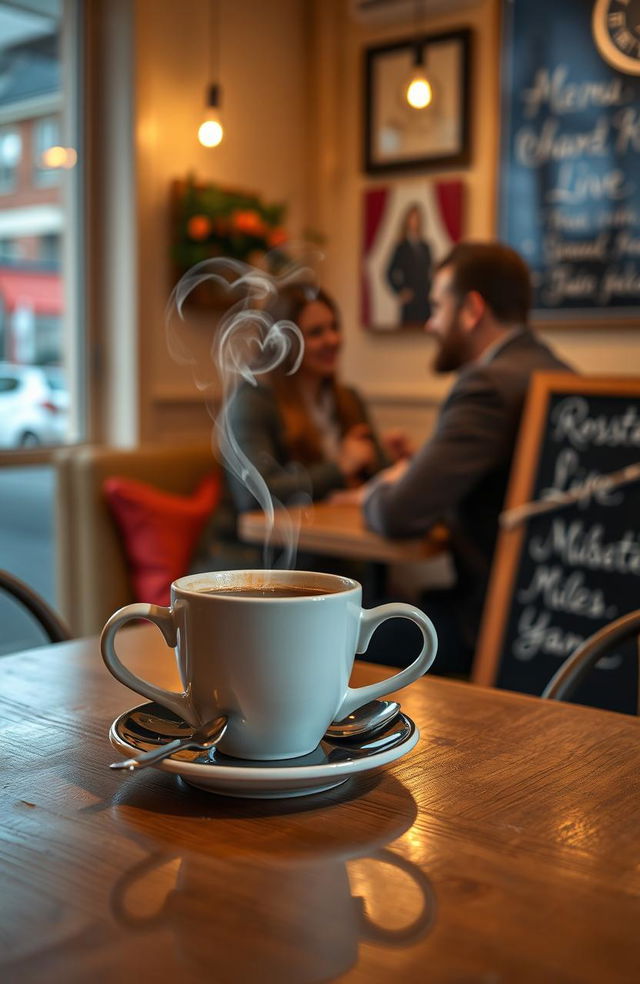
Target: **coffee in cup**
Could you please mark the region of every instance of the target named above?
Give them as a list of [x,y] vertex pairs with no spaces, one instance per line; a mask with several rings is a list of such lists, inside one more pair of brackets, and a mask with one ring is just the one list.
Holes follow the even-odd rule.
[[[197,729],[222,713],[228,715],[229,725],[217,748],[226,755],[255,760],[278,760],[306,755],[315,749],[332,720],[341,719],[365,703],[406,686],[428,670],[436,656],[437,638],[432,622],[418,608],[402,603],[392,603],[369,610],[362,609],[360,583],[337,575],[312,572],[247,570],[214,572],[185,576],[172,583],[170,608],[140,603],[125,606],[108,619],[101,637],[101,651],[107,668],[123,685],[173,711]],[[122,664],[115,651],[115,635],[127,621],[143,618],[155,623],[175,651],[183,692],[170,692],[138,677]],[[364,654],[375,629],[390,617],[403,617],[415,622],[423,636],[422,650],[409,666],[377,683],[353,689],[348,685],[356,653]]]

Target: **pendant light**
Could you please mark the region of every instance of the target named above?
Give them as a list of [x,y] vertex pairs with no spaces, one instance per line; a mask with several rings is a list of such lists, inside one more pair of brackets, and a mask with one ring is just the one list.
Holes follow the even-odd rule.
[[404,90],[404,96],[409,106],[416,110],[422,110],[427,108],[431,105],[433,98],[433,88],[426,71],[425,56],[425,42],[420,37],[421,22],[424,16],[424,0],[416,0],[415,9],[415,37],[413,69]]
[[426,109],[431,104],[433,97],[433,89],[426,72],[425,61],[424,44],[416,43],[414,59],[414,68],[405,90],[405,97],[409,105],[416,110]]
[[[205,118],[198,128],[198,140],[204,146],[210,148],[218,146],[222,141],[224,132],[220,117],[221,96],[222,92],[220,84],[212,81],[207,88],[206,95],[206,111]],[[219,31],[218,0],[209,0],[209,78],[214,80],[216,71],[219,67]]]

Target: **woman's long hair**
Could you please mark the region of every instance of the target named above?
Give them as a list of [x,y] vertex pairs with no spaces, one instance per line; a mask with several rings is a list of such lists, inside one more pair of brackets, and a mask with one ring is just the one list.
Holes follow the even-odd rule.
[[[268,383],[272,388],[284,425],[284,440],[291,460],[307,465],[323,460],[325,456],[323,449],[322,436],[309,414],[295,375],[286,375],[290,366],[285,363],[269,374]],[[309,285],[292,285],[281,289],[276,299],[265,308],[275,321],[288,320],[297,324],[304,308],[315,300],[329,307],[339,326],[340,321],[336,302],[324,291]],[[355,424],[362,422],[360,407],[352,392],[339,384],[336,379],[328,379],[325,384],[328,391],[333,394],[340,431],[342,436]]]

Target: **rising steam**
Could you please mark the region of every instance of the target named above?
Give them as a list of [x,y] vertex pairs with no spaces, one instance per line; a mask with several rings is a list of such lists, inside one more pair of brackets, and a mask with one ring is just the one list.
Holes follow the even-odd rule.
[[[227,258],[216,258],[198,263],[182,277],[172,292],[167,309],[167,338],[170,354],[178,363],[190,366],[196,385],[206,394],[213,390],[215,383],[211,369],[216,368],[222,391],[222,404],[217,412],[212,400],[207,400],[207,408],[214,422],[213,451],[226,468],[256,499],[267,520],[268,531],[264,547],[264,563],[267,568],[274,566],[270,542],[278,509],[278,529],[285,541],[278,565],[286,569],[295,566],[299,523],[294,523],[291,515],[271,493],[263,477],[239,445],[230,425],[230,412],[238,386],[243,381],[256,386],[260,377],[286,362],[289,374],[296,372],[303,357],[304,344],[301,332],[293,322],[283,320],[276,322],[263,308],[264,303],[273,300],[281,286],[313,279],[311,271],[303,266],[289,267],[283,275],[276,277],[240,261]],[[220,321],[209,349],[210,363],[207,367],[178,329],[174,315],[184,322],[184,304],[191,292],[206,281],[235,301]]]

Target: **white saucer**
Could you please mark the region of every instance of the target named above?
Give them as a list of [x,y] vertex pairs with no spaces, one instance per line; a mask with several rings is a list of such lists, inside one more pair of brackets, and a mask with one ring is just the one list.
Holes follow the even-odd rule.
[[[231,796],[253,798],[281,798],[306,795],[330,789],[341,784],[354,774],[367,772],[393,762],[413,749],[419,738],[419,729],[407,715],[400,714],[385,731],[363,739],[338,742],[323,740],[315,751],[301,758],[261,762],[237,759],[222,755],[213,749],[208,752],[193,750],[182,751],[161,761],[156,768],[179,775],[188,783],[206,791]],[[148,702],[123,713],[112,724],[109,735],[112,745],[125,756],[155,747],[190,732],[190,726],[170,711],[153,702]]]

